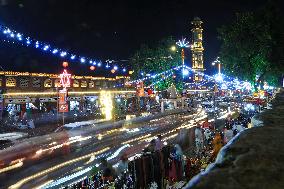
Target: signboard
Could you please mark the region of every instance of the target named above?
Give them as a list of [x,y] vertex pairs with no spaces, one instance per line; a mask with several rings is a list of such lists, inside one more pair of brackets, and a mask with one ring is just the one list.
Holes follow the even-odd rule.
[[68,104],[59,104],[59,112],[68,112]]
[[59,92],[58,107],[58,112],[68,112],[68,108],[67,97],[67,90],[60,90]]

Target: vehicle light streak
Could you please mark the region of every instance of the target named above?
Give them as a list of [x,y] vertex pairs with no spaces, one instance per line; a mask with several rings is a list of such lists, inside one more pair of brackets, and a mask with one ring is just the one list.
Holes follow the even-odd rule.
[[14,169],[18,168],[22,166],[23,166],[23,162],[21,161],[19,161],[19,162],[13,165],[6,167],[2,169],[0,169],[0,174],[11,170]]
[[147,135],[136,138],[123,142],[122,144],[127,144],[137,141],[147,138],[151,136],[151,134],[147,134]]
[[10,186],[9,189],[15,189],[19,188],[24,184],[34,179],[42,176],[59,169],[66,166],[91,157],[102,153],[110,149],[111,148],[107,147],[103,149],[96,152],[95,152],[70,160],[47,169],[39,172],[35,174],[25,178],[19,181],[15,184]]
[[31,188],[34,189],[41,189],[45,187],[47,185],[53,182],[53,180],[50,180],[38,186]]
[[131,147],[129,146],[131,145],[127,144],[121,147],[114,153],[113,154],[113,155],[107,158],[107,161],[109,161],[114,158],[117,157],[122,150],[128,147]]

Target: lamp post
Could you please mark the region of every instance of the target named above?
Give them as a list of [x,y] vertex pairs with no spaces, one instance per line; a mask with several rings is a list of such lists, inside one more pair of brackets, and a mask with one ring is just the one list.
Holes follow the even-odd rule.
[[218,69],[218,73],[220,76],[221,72],[221,63],[219,59],[219,57],[217,57],[216,60],[213,61],[212,64],[214,67],[217,63]]

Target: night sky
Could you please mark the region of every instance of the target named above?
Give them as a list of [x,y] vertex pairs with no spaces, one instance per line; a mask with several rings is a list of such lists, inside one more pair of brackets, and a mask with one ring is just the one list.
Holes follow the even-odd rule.
[[[212,71],[211,63],[216,57],[220,48],[220,43],[217,38],[217,28],[224,24],[229,23],[233,18],[236,12],[255,10],[263,5],[267,1],[263,0],[236,0],[232,1],[226,0],[198,0],[194,1],[190,0],[153,0],[149,1],[145,0],[127,0],[123,1],[115,0],[112,1],[106,0],[0,0],[0,23],[4,25],[41,41],[45,41],[57,47],[68,50],[80,55],[94,57],[101,60],[112,59],[128,59],[143,43],[148,44],[155,44],[160,40],[169,36],[179,39],[184,36],[190,39],[191,35],[190,31],[191,27],[190,22],[196,16],[200,17],[203,21],[204,30],[205,66],[209,72]],[[45,54],[35,49],[23,47],[19,45],[3,42],[3,36],[0,34],[0,64],[5,70],[39,72],[58,72],[62,69],[61,65],[62,59]],[[78,63],[72,63],[70,69],[73,73],[80,74],[90,75],[91,73],[86,65],[81,65]],[[187,59],[187,64],[191,65],[190,59]],[[98,71],[92,74],[103,74]]]

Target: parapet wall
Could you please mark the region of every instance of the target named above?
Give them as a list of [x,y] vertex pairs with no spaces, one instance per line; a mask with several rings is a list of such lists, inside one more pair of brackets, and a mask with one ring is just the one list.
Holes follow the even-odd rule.
[[256,117],[264,122],[262,127],[253,127],[242,132],[233,139],[229,144],[222,148],[214,164],[207,168],[205,172],[198,175],[189,182],[185,188],[194,189],[263,189],[284,189],[284,90],[281,90],[272,102],[272,109],[267,110]]

